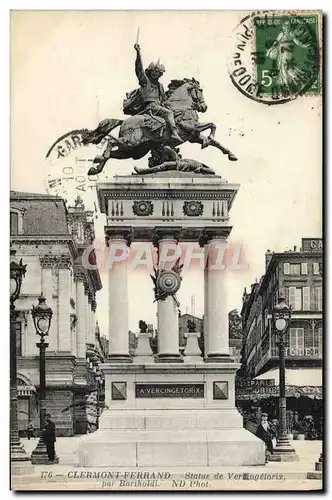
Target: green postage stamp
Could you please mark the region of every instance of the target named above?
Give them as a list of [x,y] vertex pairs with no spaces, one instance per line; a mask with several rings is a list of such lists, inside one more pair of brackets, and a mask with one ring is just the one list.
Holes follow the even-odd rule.
[[260,85],[260,94],[270,96],[275,98],[286,97],[300,93],[304,94],[308,93],[313,94],[320,93],[318,27],[318,15],[268,15],[254,19],[255,45],[257,57],[256,62],[257,81]]
[[234,30],[232,46],[232,55],[229,62],[230,77],[233,83],[241,93],[254,100],[266,104],[282,104],[299,96],[316,95],[321,93],[322,80],[321,75],[322,46],[322,16],[320,11],[307,12],[303,11],[290,12],[280,11],[258,12],[245,16]]

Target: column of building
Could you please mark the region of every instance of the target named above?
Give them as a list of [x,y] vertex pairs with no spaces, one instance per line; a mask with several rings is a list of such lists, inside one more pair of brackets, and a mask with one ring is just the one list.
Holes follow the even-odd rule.
[[[110,361],[117,362],[131,362],[132,360],[129,354],[129,341],[128,318],[128,286],[127,265],[126,258],[115,262],[109,258],[109,339],[110,343],[109,354]],[[114,252],[118,250],[125,252],[127,247],[130,243],[125,234],[112,234],[108,236],[108,246],[109,252]]]
[[[42,292],[46,300],[47,305],[51,308],[53,312],[53,317],[55,315],[55,311],[56,303],[53,299],[53,269],[58,267],[58,261],[56,256],[47,254],[40,257],[42,286]],[[51,323],[47,341],[49,345],[48,351],[54,351],[54,352],[58,350],[58,342],[56,322],[54,317]]]
[[58,259],[59,286],[58,301],[59,305],[58,312],[59,310],[58,323],[58,347],[60,352],[71,352],[72,346],[71,347],[70,320],[70,314],[71,310],[70,301],[70,271],[73,265],[71,257],[68,255],[61,255]]
[[[158,315],[158,351],[157,360],[160,362],[178,362],[183,361],[179,352],[179,335],[178,312],[178,306],[172,295],[169,295],[164,298],[157,300]],[[159,272],[171,268],[175,263],[177,256],[177,249],[178,241],[171,235],[166,235],[161,237],[157,240],[158,252],[158,268]],[[163,260],[167,253],[169,249],[175,257],[173,261],[167,262]]]
[[77,354],[77,358],[85,359],[86,345],[85,346],[86,332],[85,304],[85,289],[84,284],[86,279],[83,273],[78,272],[75,273],[76,293],[76,314],[77,318],[76,329],[76,338]]
[[205,341],[205,361],[219,362],[230,361],[229,354],[228,312],[227,297],[226,267],[223,261],[224,254],[228,240],[224,234],[212,234],[206,239],[205,248],[207,255],[207,261],[204,276],[205,283],[204,287],[205,291],[204,331]]

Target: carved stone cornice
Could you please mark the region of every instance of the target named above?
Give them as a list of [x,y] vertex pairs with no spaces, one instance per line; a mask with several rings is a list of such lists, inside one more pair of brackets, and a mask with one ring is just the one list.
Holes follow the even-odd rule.
[[67,254],[54,254],[51,253],[40,256],[40,263],[42,268],[47,269],[59,268],[62,269],[71,269],[73,265],[73,262],[71,256]]
[[105,235],[106,245],[109,246],[112,242],[112,240],[119,240],[117,239],[125,240],[127,244],[127,246],[130,246],[132,241],[132,230],[127,228],[112,228],[107,227],[106,229],[105,227]]
[[74,281],[79,281],[83,283],[83,284],[87,283],[87,278],[85,274],[81,271],[79,271],[75,269],[74,272]]
[[71,269],[73,266],[73,261],[70,255],[64,254],[60,254],[62,255],[58,256],[58,267],[61,269]]
[[174,240],[177,244],[180,240],[181,231],[181,227],[173,227],[171,228],[156,228],[152,231],[151,238],[153,245],[158,248],[160,241],[169,239],[170,240]]
[[226,228],[204,229],[201,231],[198,242],[199,242],[200,247],[203,247],[208,243],[214,240],[214,239],[218,239],[226,241],[232,228],[228,227]]
[[40,263],[42,268],[45,269],[50,269],[58,267],[58,259],[57,255],[53,254],[49,253],[51,254],[46,254],[42,256],[40,256]]

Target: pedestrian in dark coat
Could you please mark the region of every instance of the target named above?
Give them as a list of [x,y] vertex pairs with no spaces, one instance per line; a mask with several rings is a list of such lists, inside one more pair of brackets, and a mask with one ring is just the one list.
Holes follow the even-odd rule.
[[35,437],[34,432],[34,428],[33,424],[30,419],[27,428],[27,436],[29,441],[31,437]]
[[266,413],[262,413],[261,418],[261,423],[257,426],[256,436],[264,442],[266,446],[266,462],[268,462],[268,459],[269,455],[273,453],[273,439],[275,436],[275,430],[273,426],[268,422],[268,416]]
[[55,425],[51,418],[50,414],[46,414],[45,417],[44,428],[42,436],[43,436],[43,440],[46,446],[47,452],[48,457],[51,463],[54,463],[55,457],[55,444],[56,440],[55,429]]

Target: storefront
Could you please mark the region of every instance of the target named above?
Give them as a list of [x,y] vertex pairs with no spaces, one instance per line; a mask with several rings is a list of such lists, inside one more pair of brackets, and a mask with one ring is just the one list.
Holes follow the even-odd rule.
[[18,400],[17,404],[18,408],[18,428],[20,436],[25,437],[26,435],[26,431],[29,421],[33,421],[32,422],[35,428],[39,426],[38,418],[39,418],[36,395],[36,390],[35,386],[20,378],[17,378],[17,392]]
[[[313,417],[316,432],[319,439],[322,437],[323,415],[323,408],[322,401],[323,397],[322,382],[322,371],[319,369],[296,369],[286,368],[287,422],[288,433],[296,434],[296,429],[299,422],[309,415]],[[270,421],[275,418],[279,419],[278,399],[279,395],[279,369],[273,369],[251,380],[239,383],[236,392],[236,404],[240,412],[243,414],[245,426],[254,433],[261,414],[263,412],[268,413]]]

